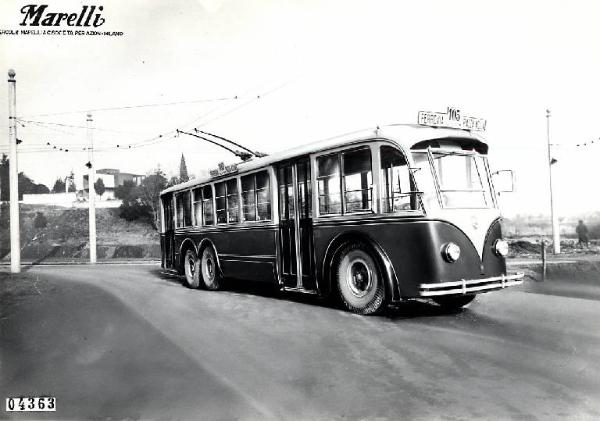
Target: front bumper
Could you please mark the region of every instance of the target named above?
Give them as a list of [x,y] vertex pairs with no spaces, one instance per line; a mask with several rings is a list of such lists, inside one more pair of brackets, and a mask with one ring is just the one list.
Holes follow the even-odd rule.
[[448,282],[420,284],[419,289],[421,296],[425,297],[449,295],[461,295],[478,293],[501,289],[511,286],[519,285],[523,283],[524,273],[515,273],[517,274],[505,275],[489,278],[469,280],[464,280]]

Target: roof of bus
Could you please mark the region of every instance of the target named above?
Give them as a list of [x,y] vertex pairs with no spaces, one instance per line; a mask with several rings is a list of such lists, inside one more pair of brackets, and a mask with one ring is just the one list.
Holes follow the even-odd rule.
[[[238,169],[237,174],[246,172],[300,156],[335,148],[362,141],[376,139],[385,139],[393,141],[407,151],[417,143],[425,140],[447,138],[460,138],[476,140],[482,143],[488,143],[478,133],[460,129],[431,127],[412,124],[396,124],[357,131],[321,140],[272,154],[261,158],[257,158],[237,164]],[[169,187],[161,192],[163,194],[188,188],[235,174],[228,174],[221,177],[206,177],[195,179]]]

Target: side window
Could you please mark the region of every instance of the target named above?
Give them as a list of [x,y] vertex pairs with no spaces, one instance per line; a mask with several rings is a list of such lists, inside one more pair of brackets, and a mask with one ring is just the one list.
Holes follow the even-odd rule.
[[209,185],[202,187],[202,205],[203,221],[204,225],[214,225],[213,200],[212,187]]
[[306,161],[297,163],[298,198],[298,204],[300,216],[302,218],[312,218],[312,201],[311,190],[310,167],[310,163],[307,159]]
[[270,179],[269,175],[267,171],[263,171],[256,174],[256,192],[257,214],[257,220],[263,221],[264,220],[271,220],[271,200]]
[[163,215],[164,227],[165,231],[169,231],[173,230],[173,203],[171,193],[162,197],[163,207]]
[[238,192],[237,179],[236,178],[226,181],[227,208],[227,223],[235,223],[239,222],[239,203]]
[[345,207],[344,212],[348,213],[372,210],[372,185],[371,154],[370,149],[367,148],[343,153],[343,159],[344,201]]
[[270,186],[269,176],[267,171],[262,171],[258,173],[245,176],[241,178],[242,190],[242,205],[244,216],[244,220],[249,221],[262,221],[271,219]]
[[[329,155],[317,158],[317,175],[319,206],[320,215],[350,213],[372,210],[372,170],[370,149],[365,148]],[[342,186],[343,188],[343,202],[342,199]],[[342,210],[342,202],[344,205]]]
[[405,156],[395,148],[390,146],[381,146],[381,165],[382,199],[382,211],[386,213],[406,210],[417,209],[417,195],[414,191],[414,185]]
[[242,192],[242,197],[244,220],[249,221],[256,221],[256,184],[255,175],[253,174],[241,178]]
[[190,192],[187,191],[176,194],[177,218],[177,226],[178,228],[192,225],[191,216],[191,211]]
[[193,210],[195,218],[195,226],[202,226],[202,188],[197,188],[192,191],[193,199]]
[[317,157],[317,177],[319,204],[319,213],[323,215],[334,214],[341,214],[340,171],[339,153],[326,156]]
[[227,224],[226,203],[226,193],[225,182],[215,183],[215,194],[216,208],[217,224]]

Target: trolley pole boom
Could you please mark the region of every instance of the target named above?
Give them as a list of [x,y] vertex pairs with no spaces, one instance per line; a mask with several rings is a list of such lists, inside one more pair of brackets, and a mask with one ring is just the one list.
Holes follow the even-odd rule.
[[12,68],[8,72],[8,93],[9,133],[9,175],[10,197],[10,233],[11,255],[11,273],[19,273],[21,270],[19,212],[18,170],[17,151],[17,136],[16,107],[16,73]]
[[262,157],[266,156],[266,154],[258,152],[253,151],[233,141],[218,135],[208,132],[203,131],[196,128],[194,129],[197,133],[201,133],[224,141],[234,145],[244,150],[257,157]]
[[230,152],[238,157],[244,161],[251,159],[253,155],[251,153],[235,150],[221,144],[215,141],[199,135],[197,134],[184,131],[177,129],[175,132],[184,134],[195,137],[201,139],[218,146]]

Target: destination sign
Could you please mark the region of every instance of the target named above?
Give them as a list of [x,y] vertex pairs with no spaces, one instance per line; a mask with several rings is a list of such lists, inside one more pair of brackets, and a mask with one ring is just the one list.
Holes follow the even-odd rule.
[[237,164],[226,165],[222,162],[218,164],[218,168],[213,170],[209,172],[211,177],[217,177],[233,173],[235,173],[238,171]]
[[487,121],[484,119],[462,115],[459,109],[448,107],[446,113],[438,112],[419,111],[418,116],[418,124],[421,125],[435,127],[444,127],[462,129],[466,130],[485,131],[486,129]]

